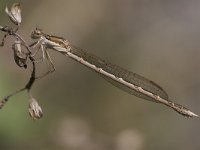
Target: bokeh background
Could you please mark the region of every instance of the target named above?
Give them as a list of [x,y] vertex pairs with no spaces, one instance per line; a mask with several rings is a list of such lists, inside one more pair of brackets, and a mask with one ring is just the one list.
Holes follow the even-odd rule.
[[[32,150],[121,150],[132,150],[179,149],[183,150],[194,149],[200,149],[200,120],[196,118],[192,119],[184,117],[164,106],[140,99],[124,92],[114,87],[105,81],[95,73],[74,61],[58,53],[51,51],[51,55],[56,67],[56,72],[37,82],[31,91],[43,109],[44,117],[38,121],[33,121],[28,114],[28,98],[27,93],[21,93],[12,98],[0,112],[0,150],[23,150],[27,149]],[[30,34],[35,27],[41,28],[48,33],[64,37],[73,44],[111,62],[117,64],[153,80],[161,85],[168,93],[171,100],[186,106],[200,115],[200,41],[200,1],[176,0],[172,1],[160,0],[49,0],[0,0],[0,25],[12,25],[4,12],[5,6],[10,5],[14,2],[21,2],[23,6],[23,22],[19,32],[27,41],[31,43]],[[0,48],[0,98],[19,88],[23,87],[29,78],[30,69],[26,70],[20,68],[15,64],[11,47],[13,39],[8,37],[5,46]],[[0,33],[1,38],[4,33]]]

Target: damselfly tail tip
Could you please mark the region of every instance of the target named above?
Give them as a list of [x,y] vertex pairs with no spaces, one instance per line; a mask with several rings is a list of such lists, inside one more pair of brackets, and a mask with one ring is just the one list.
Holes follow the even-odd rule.
[[200,116],[196,114],[189,110],[187,111],[188,117],[198,117]]
[[182,115],[186,116],[187,117],[198,117],[200,116],[191,111],[187,109],[182,109],[181,111],[179,110],[175,110],[178,112]]
[[176,103],[171,102],[167,104],[170,104],[167,106],[169,106],[175,110],[175,111],[184,116],[189,117],[198,117],[200,116],[196,114],[185,107],[183,107],[183,106]]

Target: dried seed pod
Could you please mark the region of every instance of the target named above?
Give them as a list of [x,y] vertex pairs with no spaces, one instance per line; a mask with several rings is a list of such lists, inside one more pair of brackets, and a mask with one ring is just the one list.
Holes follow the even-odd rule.
[[6,5],[5,11],[9,17],[12,22],[17,25],[21,25],[20,24],[22,20],[21,13],[21,7],[20,3],[15,3],[11,6],[10,11]]
[[43,114],[42,110],[35,98],[31,97],[30,96],[29,103],[29,107],[28,112],[29,110],[29,116],[30,114],[31,118],[35,119],[34,120],[42,118]]
[[16,41],[15,42],[12,46],[12,47],[14,54],[14,59],[16,63],[19,67],[22,67],[27,68],[27,62],[28,54],[22,50],[21,43],[22,42],[18,40]]

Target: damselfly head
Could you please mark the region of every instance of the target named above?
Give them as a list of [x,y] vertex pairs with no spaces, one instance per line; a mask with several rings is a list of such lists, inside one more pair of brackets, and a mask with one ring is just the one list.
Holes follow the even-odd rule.
[[33,31],[32,30],[31,37],[33,39],[39,39],[43,34],[42,30],[37,28]]

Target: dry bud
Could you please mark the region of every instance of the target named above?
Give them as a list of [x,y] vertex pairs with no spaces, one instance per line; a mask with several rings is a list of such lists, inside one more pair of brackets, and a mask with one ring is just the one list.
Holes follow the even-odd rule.
[[27,68],[27,53],[24,52],[21,47],[21,41],[18,40],[16,41],[15,42],[12,46],[12,47],[14,54],[14,59],[16,63],[19,67],[22,67]]
[[20,24],[22,20],[21,15],[21,7],[20,3],[14,3],[11,7],[10,11],[7,6],[5,9],[5,13],[6,12],[10,19],[14,24],[19,25]]
[[42,110],[37,101],[36,102],[36,98],[35,100],[32,96],[29,101],[29,107],[28,111],[29,109],[29,114],[31,117],[32,118],[35,120],[38,119],[42,118],[43,114]]

